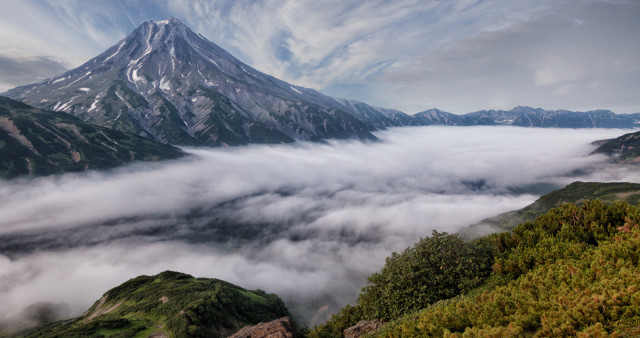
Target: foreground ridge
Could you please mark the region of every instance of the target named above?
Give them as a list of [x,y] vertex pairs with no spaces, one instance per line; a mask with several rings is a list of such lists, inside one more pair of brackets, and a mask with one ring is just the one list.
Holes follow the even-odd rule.
[[[637,325],[640,315],[640,297],[637,289],[640,284],[640,206],[632,206],[623,201],[607,204],[597,200],[584,202],[581,206],[565,204],[540,216],[535,221],[522,223],[509,232],[482,237],[465,244],[485,252],[466,257],[460,252],[461,244],[459,235],[436,233],[399,254],[395,253],[388,259],[382,271],[369,277],[369,284],[363,288],[356,304],[347,306],[325,323],[311,331],[311,337],[334,337],[342,335],[344,329],[362,320],[378,319],[391,321],[371,335],[375,337],[441,336],[606,336],[613,334],[624,336],[637,336],[640,332]],[[481,266],[477,260],[492,255],[492,264]],[[451,273],[467,273],[466,280],[448,278]],[[424,302],[415,302],[416,297],[426,297]],[[460,285],[474,287],[465,290]]]
[[83,316],[74,319],[48,323],[36,328],[22,332],[18,336],[29,337],[87,336],[125,336],[184,337],[189,336],[226,337],[245,326],[289,316],[289,312],[280,298],[260,290],[250,291],[221,280],[206,278],[197,278],[180,272],[166,271],[153,276],[138,276],[108,291],[85,312]]

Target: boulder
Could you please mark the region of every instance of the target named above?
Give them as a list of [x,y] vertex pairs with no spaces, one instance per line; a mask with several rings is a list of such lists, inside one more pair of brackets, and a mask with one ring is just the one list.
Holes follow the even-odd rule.
[[228,338],[294,338],[298,337],[296,329],[289,317],[284,317],[268,322],[262,322],[252,326],[248,326],[243,328]]
[[376,331],[382,327],[386,323],[376,319],[374,320],[365,320],[361,321],[354,325],[344,330],[344,338],[357,338],[362,336],[362,335],[370,333]]

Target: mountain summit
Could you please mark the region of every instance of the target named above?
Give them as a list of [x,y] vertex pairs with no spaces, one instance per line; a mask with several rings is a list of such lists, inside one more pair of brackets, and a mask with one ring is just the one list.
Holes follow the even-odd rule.
[[201,35],[195,33],[176,18],[155,22],[147,21],[106,51],[77,68],[38,83],[13,89],[4,94],[37,107],[70,113],[88,122],[145,136],[166,143],[186,145],[239,145],[251,143],[280,143],[304,140],[318,141],[327,138],[343,138],[376,139],[370,132],[382,127],[400,125],[412,119],[402,112],[372,107],[358,102],[334,99],[314,90],[289,84],[253,69]]

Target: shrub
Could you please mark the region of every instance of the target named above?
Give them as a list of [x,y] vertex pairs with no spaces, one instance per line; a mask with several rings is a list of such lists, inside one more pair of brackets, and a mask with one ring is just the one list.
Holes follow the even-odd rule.
[[464,240],[461,236],[433,231],[432,236],[421,240],[401,253],[392,253],[380,273],[375,273],[368,278],[368,285],[362,289],[355,306],[347,306],[329,320],[326,324],[317,327],[310,336],[327,337],[342,336],[343,330],[361,320],[380,319],[385,321],[425,307],[429,304],[461,294],[479,286],[490,273],[494,257],[493,242],[482,239],[470,242]]
[[511,233],[493,237],[503,250],[493,269],[500,270],[491,277],[503,277],[505,282],[481,293],[473,292],[469,296],[459,297],[441,306],[432,306],[403,317],[388,325],[375,335],[380,337],[419,336],[575,336],[583,337],[608,336],[613,333],[634,336],[640,314],[640,229],[638,225],[640,208],[621,203],[606,205],[599,202],[589,202],[580,207],[568,205],[553,210],[530,223],[520,225]]
[[493,259],[492,251],[488,248],[475,242],[466,242],[458,235],[453,235],[433,231],[432,236],[421,240],[417,243],[400,254],[394,253],[387,259],[385,265],[380,273],[375,273],[368,278],[369,284],[363,289],[358,301],[367,317],[387,320],[399,316],[443,299],[447,299],[468,291],[478,286],[489,274]]

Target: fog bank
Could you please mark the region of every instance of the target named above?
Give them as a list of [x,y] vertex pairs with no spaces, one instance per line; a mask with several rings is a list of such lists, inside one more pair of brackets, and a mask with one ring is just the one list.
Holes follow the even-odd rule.
[[380,268],[391,251],[400,251],[435,230],[453,232],[487,217],[526,206],[551,186],[561,187],[575,180],[622,181],[640,182],[640,175],[631,168],[607,164],[604,155],[587,156],[594,148],[591,141],[619,136],[630,131],[606,129],[577,130],[504,127],[420,127],[392,129],[376,133],[382,142],[331,141],[327,144],[306,143],[276,146],[253,146],[225,149],[189,149],[190,158],[153,164],[137,164],[110,171],[79,173],[32,179],[0,181],[0,318],[10,318],[29,305],[38,302],[66,302],[79,313],[90,306],[104,291],[140,274],[154,274],[169,269],[204,277],[219,278],[250,289],[258,288],[281,295],[293,312],[307,324],[322,306],[329,305],[327,315],[354,298],[368,275]]

